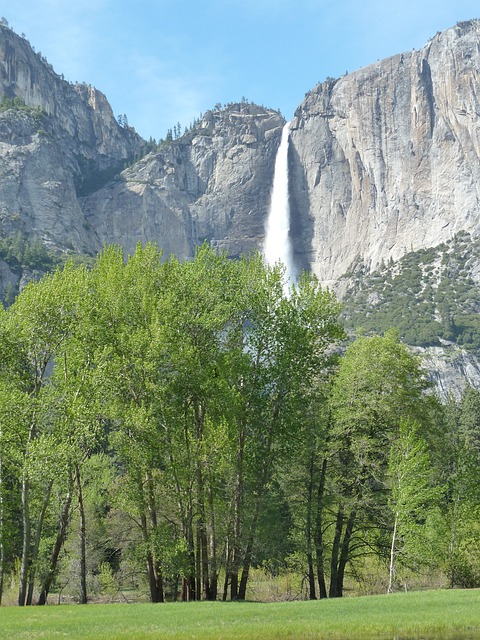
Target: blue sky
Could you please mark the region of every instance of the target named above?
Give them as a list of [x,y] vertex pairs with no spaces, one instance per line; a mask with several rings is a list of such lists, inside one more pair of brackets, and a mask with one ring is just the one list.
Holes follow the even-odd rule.
[[126,113],[129,121],[142,136],[160,138],[179,121],[184,126],[216,104],[246,99],[280,110],[289,120],[307,91],[329,76],[337,77],[388,56],[423,46],[432,35],[463,20],[480,17],[479,0],[128,0],[0,0],[0,14],[18,34],[24,33],[32,45],[68,80],[90,83],[106,94],[116,115]]

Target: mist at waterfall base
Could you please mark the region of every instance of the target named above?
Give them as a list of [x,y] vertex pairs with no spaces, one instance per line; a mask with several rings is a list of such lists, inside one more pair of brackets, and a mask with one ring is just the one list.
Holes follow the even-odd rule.
[[285,296],[289,296],[291,287],[295,285],[298,273],[295,268],[293,258],[293,250],[289,233],[290,227],[289,188],[288,159],[290,121],[283,126],[281,141],[276,157],[270,207],[265,229],[266,233],[263,251],[265,261],[270,267],[281,262],[285,268],[283,289]]

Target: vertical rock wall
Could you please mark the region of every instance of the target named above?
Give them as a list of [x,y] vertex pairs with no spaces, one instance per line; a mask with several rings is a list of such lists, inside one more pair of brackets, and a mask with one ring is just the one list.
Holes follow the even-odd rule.
[[369,269],[390,258],[397,259],[409,251],[438,244],[450,238],[462,228],[477,235],[480,227],[480,129],[478,125],[480,114],[480,22],[462,23],[436,36],[421,50],[395,56],[333,81],[321,84],[311,91],[297,110],[292,125],[292,199],[295,205],[297,236],[296,250],[301,262],[309,266],[325,281],[333,283],[360,261]]

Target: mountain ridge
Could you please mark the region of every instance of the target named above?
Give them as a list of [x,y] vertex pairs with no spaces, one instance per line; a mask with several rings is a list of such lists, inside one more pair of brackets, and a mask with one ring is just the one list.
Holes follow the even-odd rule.
[[[235,256],[263,247],[274,165],[285,118],[275,110],[244,101],[208,111],[187,133],[153,149],[128,125],[117,122],[106,97],[91,85],[67,83],[25,40],[2,25],[0,29],[0,179],[0,235],[6,247],[16,237],[32,243],[41,240],[45,247],[59,254],[95,255],[105,243],[117,243],[130,253],[138,242],[155,241],[167,256],[173,253],[181,259],[192,257],[197,246],[206,242]],[[310,90],[295,112],[290,128],[289,169],[292,243],[297,266],[311,271],[341,296],[355,297],[352,287],[358,280],[358,290],[368,291],[370,275],[392,261],[398,264],[406,255],[450,242],[460,231],[468,234],[474,244],[480,231],[480,20],[465,21],[432,37],[422,49],[392,56],[335,79],[329,79]],[[4,298],[7,288],[18,288],[24,275],[0,259],[0,296]],[[434,310],[432,325],[446,321],[439,307]],[[431,345],[417,345],[422,348],[442,349],[440,332]],[[472,256],[473,271],[480,271],[480,258]],[[477,385],[480,368],[470,375],[470,381]]]

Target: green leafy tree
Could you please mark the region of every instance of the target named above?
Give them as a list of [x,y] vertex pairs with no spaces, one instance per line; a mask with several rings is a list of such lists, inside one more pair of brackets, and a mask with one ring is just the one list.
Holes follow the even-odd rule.
[[328,526],[327,512],[330,499],[328,487],[328,443],[330,424],[327,399],[329,386],[318,382],[298,405],[295,420],[297,427],[289,462],[281,467],[277,473],[288,498],[288,503],[293,521],[294,529],[290,534],[294,543],[294,558],[298,566],[302,568],[308,585],[308,598],[313,599],[327,597],[324,566],[325,542],[325,530]]
[[4,331],[15,348],[16,355],[3,373],[25,397],[28,411],[20,416],[23,421],[17,428],[21,438],[21,471],[19,479],[22,522],[22,545],[20,573],[19,605],[31,604],[39,549],[57,467],[61,468],[59,452],[54,434],[55,428],[51,409],[52,403],[51,375],[57,363],[64,361],[64,346],[75,326],[78,300],[84,297],[77,284],[78,271],[71,265],[67,265],[64,270],[58,270],[36,283],[30,283],[4,317]]
[[395,440],[401,419],[417,419],[422,426],[428,421],[430,401],[423,396],[428,384],[419,360],[400,342],[397,331],[390,331],[383,336],[361,337],[349,346],[339,365],[338,373],[333,384],[330,400],[332,427],[330,435],[330,474],[334,473],[337,508],[330,554],[330,597],[342,596],[345,570],[353,555],[364,552],[362,528],[378,524],[380,514],[385,505],[384,493],[385,477],[391,444]]
[[417,434],[418,427],[417,423],[406,420],[400,422],[398,436],[393,443],[390,451],[387,482],[390,489],[389,504],[393,517],[393,529],[391,537],[388,592],[393,592],[397,578],[397,564],[409,566],[417,571],[422,567],[432,567],[436,558],[432,547],[427,524],[429,517],[439,504],[442,488],[436,484],[426,441]]
[[[106,305],[97,312],[97,321],[112,329],[113,340],[103,354],[102,371],[109,372],[104,381],[105,394],[112,398],[112,417],[117,423],[112,442],[126,472],[122,481],[126,502],[142,533],[152,599],[160,600],[164,589],[165,545],[161,535],[166,521],[176,524],[181,532],[188,561],[183,567],[183,598],[217,598],[220,565],[224,561],[232,598],[244,598],[267,487],[295,429],[294,412],[315,378],[322,374],[328,360],[328,347],[343,335],[337,321],[339,307],[331,293],[322,291],[315,279],[304,277],[290,299],[283,298],[281,269],[268,270],[259,256],[234,262],[202,246],[192,262],[181,263],[174,259],[162,264],[152,247],[138,250],[124,265],[113,251],[101,258],[93,274],[109,283],[99,298]],[[166,486],[176,497],[177,513],[165,497]],[[223,560],[219,554],[222,548],[227,550]]]
[[265,273],[266,283],[260,282],[260,290],[254,298],[256,304],[249,307],[249,316],[243,340],[248,358],[239,386],[239,407],[236,485],[245,489],[250,484],[249,471],[254,470],[248,494],[256,497],[245,515],[241,515],[243,505],[247,506],[246,491],[237,493],[239,502],[233,511],[239,515],[242,532],[240,538],[243,552],[241,576],[237,594],[236,589],[235,567],[231,574],[232,584],[232,598],[245,598],[247,580],[253,552],[257,525],[265,490],[277,466],[288,452],[290,442],[298,427],[295,419],[299,404],[306,400],[313,384],[325,375],[330,361],[329,348],[344,336],[337,321],[339,308],[334,296],[329,291],[323,291],[315,279],[303,276],[289,299],[284,297],[282,287],[282,271],[277,269]]
[[135,253],[124,263],[122,252],[114,247],[105,250],[95,265],[92,275],[95,291],[94,318],[103,342],[96,361],[98,373],[98,388],[105,399],[104,414],[115,426],[110,435],[110,440],[123,471],[122,476],[117,483],[122,495],[118,501],[140,532],[142,559],[147,568],[150,597],[153,602],[161,602],[164,598],[164,581],[162,561],[162,549],[165,545],[162,536],[164,515],[160,498],[162,471],[165,466],[165,454],[163,450],[165,405],[164,401],[169,351],[163,337],[164,323],[168,321],[160,302],[161,295],[168,295],[168,285],[166,281],[166,266],[162,265],[160,253],[152,244],[144,248],[138,246]]
[[445,567],[451,587],[477,587],[480,583],[480,529],[478,525],[480,510],[480,496],[478,478],[478,471],[480,460],[480,449],[478,441],[478,435],[480,427],[479,412],[479,392],[467,386],[459,401],[450,398],[445,407],[444,437],[437,464],[440,469],[441,477],[446,487],[443,504],[444,526],[444,556]]

